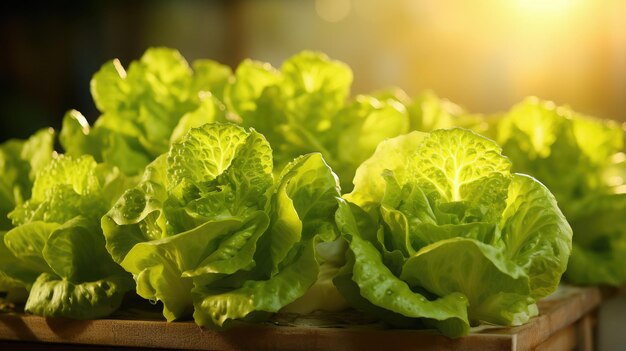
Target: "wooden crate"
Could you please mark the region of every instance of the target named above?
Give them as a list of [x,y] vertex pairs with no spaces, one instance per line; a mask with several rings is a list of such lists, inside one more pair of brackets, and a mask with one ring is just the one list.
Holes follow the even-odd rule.
[[295,318],[280,315],[274,318],[272,323],[234,328],[228,331],[218,332],[199,328],[192,322],[180,322],[168,323],[158,320],[128,320],[128,316],[89,321],[78,321],[40,317],[15,313],[0,314],[0,349],[33,350],[39,349],[108,350],[117,347],[129,347],[133,349],[157,348],[187,350],[363,350],[384,349],[397,351],[413,349],[430,350],[586,350],[592,350],[596,310],[606,293],[597,288],[584,288],[561,286],[557,292],[539,303],[540,315],[523,326],[508,328],[483,327],[474,329],[468,336],[452,340],[431,331],[398,330],[383,329],[377,324],[367,322],[345,325],[336,322],[341,318],[322,318],[318,315]]

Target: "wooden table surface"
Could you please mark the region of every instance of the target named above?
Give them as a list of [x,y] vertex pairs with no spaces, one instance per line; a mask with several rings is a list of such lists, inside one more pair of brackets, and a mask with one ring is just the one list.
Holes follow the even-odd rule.
[[0,313],[0,349],[52,349],[86,349],[107,350],[116,347],[130,347],[134,349],[158,348],[188,350],[291,350],[296,349],[319,350],[365,350],[384,349],[397,351],[410,349],[439,350],[571,350],[576,347],[580,350],[591,350],[593,346],[593,326],[596,320],[593,313],[607,294],[599,289],[561,286],[557,292],[539,303],[540,315],[523,326],[508,328],[475,328],[469,335],[456,339],[450,339],[431,331],[384,329],[380,325],[366,320],[361,323],[342,325],[341,318],[335,318],[333,323],[315,316],[295,317],[287,315],[274,317],[273,322],[250,326],[243,326],[220,332],[200,328],[190,321],[169,323],[159,320],[130,320],[128,316],[120,316],[109,319],[82,321],[40,317],[18,313]]

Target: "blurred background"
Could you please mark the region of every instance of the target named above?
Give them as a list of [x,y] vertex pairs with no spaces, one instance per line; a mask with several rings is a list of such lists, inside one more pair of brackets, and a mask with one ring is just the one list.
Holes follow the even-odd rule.
[[[490,113],[504,110],[528,95],[535,95],[595,116],[626,121],[626,0],[299,0],[231,1],[154,0],[64,1],[49,2],[3,2],[0,9],[0,142],[12,137],[24,138],[44,126],[60,127],[61,118],[68,109],[79,109],[92,123],[98,116],[88,88],[91,77],[107,59],[119,58],[124,65],[140,57],[149,46],[166,46],[179,49],[188,60],[211,58],[234,67],[244,58],[250,57],[280,66],[283,60],[303,49],[319,50],[350,65],[354,72],[353,95],[395,85],[413,96],[428,88],[474,112]],[[626,314],[626,296],[607,304],[600,316],[600,348],[620,350],[626,342],[623,324]]]
[[105,61],[118,57],[125,66],[151,46],[167,46],[179,49],[189,61],[199,58],[211,58],[235,67],[243,58],[250,57],[280,65],[283,60],[303,49],[320,50],[351,65],[355,75],[353,94],[391,86],[401,87],[411,96],[428,88],[474,112],[490,113],[506,109],[529,94],[571,105],[576,110],[601,117],[626,120],[626,1],[618,0],[373,0],[159,1],[61,1],[3,6],[0,17],[0,138],[25,137],[43,126],[58,127],[65,110],[76,108],[93,121],[98,115],[89,93],[89,79]]

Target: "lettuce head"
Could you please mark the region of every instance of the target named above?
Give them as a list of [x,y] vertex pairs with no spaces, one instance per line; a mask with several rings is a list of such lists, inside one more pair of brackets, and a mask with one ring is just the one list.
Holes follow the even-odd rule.
[[139,296],[163,304],[163,315],[169,321],[193,314],[196,323],[202,326],[219,328],[235,320],[261,317],[277,311],[305,294],[318,277],[320,257],[316,252],[316,244],[336,239],[334,219],[339,191],[337,179],[318,152],[295,158],[274,180],[272,148],[262,134],[232,124],[212,123],[191,130],[170,148],[169,152],[159,157],[147,167],[139,185],[126,191],[102,220],[107,249],[115,261],[134,276]]
[[90,156],[75,157],[59,155],[36,174],[32,188],[32,196],[14,209],[9,215],[14,228],[0,234],[0,279],[25,288],[30,292],[25,307],[26,312],[48,317],[62,317],[78,319],[91,319],[105,317],[118,308],[125,293],[133,288],[133,279],[112,260],[105,248],[105,243],[99,220],[131,180],[123,176],[117,168],[98,163]]
[[224,114],[224,107],[219,99],[231,74],[230,68],[209,60],[197,60],[191,67],[178,51],[165,48],[151,48],[146,51],[140,60],[131,62],[126,70],[117,58],[106,63],[91,79],[91,93],[97,108],[101,113],[94,126],[90,126],[85,118],[77,111],[69,111],[64,118],[60,141],[67,154],[74,156],[86,154],[92,155],[98,162],[105,162],[119,167],[125,174],[133,175],[142,173],[145,166],[169,148],[170,143],[183,136],[189,129],[217,119]]
[[0,145],[0,173],[3,175],[0,178],[0,230],[7,230],[13,227],[7,216],[15,207],[30,198],[33,182],[38,171],[45,167],[52,159],[54,155],[54,144],[55,134],[52,129],[42,129],[34,134],[27,140],[12,139]]
[[434,327],[452,338],[467,333],[469,327],[482,322],[499,325],[520,325],[537,314],[536,301],[555,290],[566,267],[571,248],[571,229],[547,188],[532,177],[510,172],[511,164],[496,143],[470,131],[458,128],[427,133],[414,132],[382,142],[371,157],[358,168],[354,181],[354,190],[345,196],[336,214],[336,220],[342,235],[349,244],[347,263],[334,281],[339,289],[355,307],[374,314],[394,325],[409,327]]
[[626,212],[626,167],[624,151],[624,132],[620,124],[614,121],[597,119],[574,112],[570,108],[534,98],[528,98],[511,109],[496,125],[497,138],[505,153],[513,161],[513,169],[533,175],[547,186],[554,194],[574,231],[572,256],[566,274],[567,280],[580,284],[604,284],[619,285],[626,282],[626,224],[623,219]]
[[405,133],[409,130],[409,119],[405,106],[392,96],[379,96],[359,95],[348,101],[353,76],[350,68],[344,63],[330,59],[324,54],[308,51],[303,51],[285,61],[279,70],[268,64],[246,59],[237,68],[232,79],[224,90],[224,101],[235,120],[244,126],[255,128],[267,138],[274,150],[274,162],[279,170],[295,157],[312,152],[320,152],[338,175],[344,189],[352,188],[350,182],[358,165],[370,156],[382,140]]

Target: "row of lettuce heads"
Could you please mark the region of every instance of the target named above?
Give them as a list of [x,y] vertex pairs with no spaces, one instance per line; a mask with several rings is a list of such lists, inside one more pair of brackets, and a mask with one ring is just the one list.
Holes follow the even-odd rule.
[[[351,306],[401,327],[434,327],[450,337],[460,336],[480,322],[517,326],[537,314],[536,301],[555,290],[564,271],[571,282],[586,284],[620,284],[626,281],[626,239],[623,133],[620,125],[579,115],[568,108],[531,98],[498,116],[474,116],[428,92],[413,100],[396,89],[348,98],[353,72],[344,64],[317,53],[303,52],[287,60],[279,71],[268,64],[245,59],[235,71],[211,60],[198,60],[190,66],[177,51],[154,47],[126,69],[116,60],[106,63],[92,79],[91,92],[101,115],[92,127],[78,111],[67,112],[59,135],[46,128],[25,141],[11,140],[0,146],[0,291],[28,291],[25,310],[38,315],[87,319],[104,317],[116,311],[126,293],[133,290],[143,298],[162,303],[164,317],[169,321],[192,315],[198,325],[217,328],[242,320],[255,320],[278,310],[302,312]],[[54,152],[57,138],[64,153]]]

